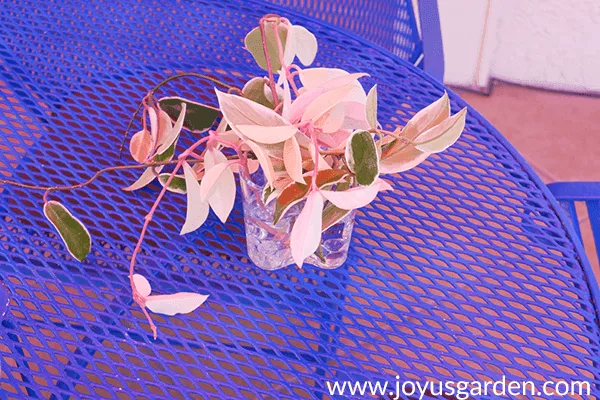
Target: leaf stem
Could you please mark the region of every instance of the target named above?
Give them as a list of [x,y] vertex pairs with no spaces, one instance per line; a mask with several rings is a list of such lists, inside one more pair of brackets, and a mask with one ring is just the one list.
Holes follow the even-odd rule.
[[[179,155],[174,169],[168,178],[150,210],[144,218],[144,223],[137,243],[132,255],[130,266],[130,273],[129,277],[132,290],[132,295],[135,302],[140,306],[150,325],[155,341],[157,337],[157,329],[151,317],[147,311],[145,305],[145,299],[137,290],[134,284],[133,278],[136,258],[140,250],[148,227],[159,204],[166,192],[172,180],[187,158],[198,146],[210,139],[210,136],[206,136],[195,143],[189,148]],[[194,162],[198,160],[190,160]]]
[[[42,186],[27,184],[9,180],[0,179],[0,184],[2,184],[34,190],[41,190],[45,191],[44,196],[44,202],[47,202],[47,196],[50,192],[57,191],[65,191],[84,187],[90,184],[103,174],[108,172],[120,170],[141,169],[152,167],[177,164],[177,161],[166,161],[162,162],[156,162],[137,165],[129,165],[109,167],[96,171],[88,180],[74,185],[56,186]],[[201,160],[193,160],[190,162],[201,162]]]

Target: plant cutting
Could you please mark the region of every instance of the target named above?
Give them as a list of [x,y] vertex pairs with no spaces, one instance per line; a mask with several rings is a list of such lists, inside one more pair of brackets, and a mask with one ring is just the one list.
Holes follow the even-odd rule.
[[[142,308],[156,339],[157,331],[149,312],[170,315],[190,313],[204,303],[209,295],[195,293],[153,294],[150,283],[144,276],[135,273],[136,258],[139,253],[148,227],[164,196],[185,196],[187,202],[186,217],[179,234],[189,234],[199,229],[212,211],[221,222],[226,222],[234,206],[237,190],[236,177],[240,184],[249,256],[258,267],[271,270],[293,265],[300,267],[307,263],[324,268],[335,268],[342,265],[347,255],[354,219],[354,211],[371,203],[380,192],[394,189],[382,176],[412,169],[432,154],[442,152],[458,140],[465,126],[466,108],[452,116],[447,94],[413,116],[407,124],[392,131],[384,130],[377,120],[377,85],[365,91],[359,80],[367,74],[333,68],[310,68],[317,54],[318,44],[313,33],[281,16],[266,15],[245,38],[245,47],[266,75],[252,78],[241,88],[232,87],[211,77],[193,73],[179,74],[163,81],[144,96],[126,131],[126,136],[139,114],[141,127],[129,140],[130,155],[137,164],[114,166],[100,170],[87,181],[75,185],[46,187],[3,181],[8,184],[44,191],[43,213],[57,231],[71,255],[82,262],[91,249],[92,239],[86,227],[63,204],[49,198],[53,192],[86,186],[105,172],[127,169],[140,169],[140,177],[123,190],[137,191],[156,181],[162,187],[144,220],[139,239],[132,253],[129,276],[133,299]],[[155,92],[173,80],[191,77],[215,82],[216,107],[178,96],[157,98]],[[195,141],[190,147],[182,149],[178,145],[181,134],[190,135]]]

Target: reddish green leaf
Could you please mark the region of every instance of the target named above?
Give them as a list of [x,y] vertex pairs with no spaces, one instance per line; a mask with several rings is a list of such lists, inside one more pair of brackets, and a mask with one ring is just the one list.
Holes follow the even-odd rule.
[[[275,204],[274,219],[274,224],[276,224],[286,211],[292,206],[300,201],[305,197],[312,182],[312,176],[305,177],[306,184],[295,182],[286,187],[279,196]],[[317,186],[320,188],[324,186],[338,182],[346,175],[346,171],[330,169],[319,171],[317,177]]]

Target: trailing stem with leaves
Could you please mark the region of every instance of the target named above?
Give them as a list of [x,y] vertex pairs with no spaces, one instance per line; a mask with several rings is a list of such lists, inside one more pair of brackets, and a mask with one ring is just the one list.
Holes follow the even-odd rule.
[[[377,86],[366,92],[359,80],[367,74],[332,68],[309,68],[317,53],[317,40],[312,33],[280,16],[266,15],[245,38],[245,46],[267,76],[252,78],[240,90],[200,74],[182,74],[169,78],[150,91],[143,99],[132,121],[141,113],[141,129],[131,137],[129,144],[131,155],[138,165],[111,167],[100,171],[86,182],[66,187],[43,187],[4,181],[19,186],[44,190],[44,214],[60,234],[72,256],[81,261],[89,254],[92,241],[86,228],[64,205],[48,198],[51,192],[85,186],[105,172],[122,169],[141,169],[139,179],[123,190],[138,190],[157,180],[163,187],[144,220],[139,239],[132,254],[129,274],[133,298],[145,314],[156,338],[156,330],[148,311],[169,315],[192,312],[209,297],[196,293],[152,294],[149,280],[133,271],[147,229],[159,204],[167,192],[187,196],[186,218],[180,234],[187,234],[201,228],[211,209],[223,223],[233,209],[236,190],[235,173],[249,177],[260,169],[267,183],[260,199],[265,205],[274,202],[274,224],[294,205],[302,208],[292,227],[289,244],[294,262],[299,266],[319,248],[322,232],[344,218],[351,210],[363,207],[372,202],[380,191],[393,190],[381,175],[406,171],[420,164],[431,154],[441,152],[457,141],[465,126],[466,108],[452,116],[447,94],[419,112],[403,127],[391,132],[382,129],[377,119]],[[155,98],[156,90],[175,79],[189,76],[216,82],[217,108],[180,97]],[[196,142],[190,147],[178,153],[177,143],[183,130],[195,137]]]

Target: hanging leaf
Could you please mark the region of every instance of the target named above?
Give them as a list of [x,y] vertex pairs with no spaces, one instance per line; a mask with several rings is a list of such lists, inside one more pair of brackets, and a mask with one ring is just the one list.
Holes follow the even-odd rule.
[[91,248],[91,237],[88,231],[81,221],[72,215],[68,209],[60,203],[56,201],[49,201],[44,204],[43,211],[45,216],[51,223],[57,231],[65,244],[70,254],[79,261],[83,261],[89,253]]
[[366,103],[366,117],[369,124],[370,128],[377,129],[377,85],[374,85],[368,93]]
[[147,279],[142,275],[138,274],[134,274],[133,279],[134,285],[139,294],[143,297],[146,297],[150,295],[151,291],[151,286]]
[[[257,27],[247,34],[244,41],[246,49],[250,52],[261,69],[268,70],[267,61],[264,50],[260,27]],[[266,22],[264,28],[267,47],[267,52],[273,72],[281,69],[281,66],[278,47],[275,34],[274,22]],[[277,30],[282,49],[286,49],[286,44],[288,33],[288,25],[279,24]]]
[[304,207],[298,216],[292,228],[290,236],[290,245],[293,259],[296,264],[301,267],[305,259],[316,251],[321,241],[323,204],[323,199],[319,192],[313,191],[308,194]]
[[191,166],[185,161],[183,165],[185,180],[187,191],[187,210],[185,223],[181,230],[180,234],[182,235],[196,230],[204,223],[207,218],[209,210],[209,206],[208,203],[202,202],[200,194],[200,185],[198,182],[197,177]]
[[340,209],[349,210],[361,208],[371,203],[377,195],[379,191],[388,190],[392,190],[392,187],[386,182],[380,179],[378,179],[375,183],[369,186],[360,186],[348,190],[342,191],[321,190],[320,192],[324,198]]
[[[275,204],[274,217],[274,224],[277,224],[280,219],[285,213],[290,208],[304,198],[308,191],[312,182],[312,176],[306,176],[305,178],[306,184],[294,182],[282,190]],[[342,170],[335,170],[332,169],[328,170],[319,171],[317,177],[317,186],[320,188],[324,186],[333,184],[338,182],[346,176],[346,172]]]
[[128,191],[134,191],[142,188],[146,186],[152,182],[160,172],[164,166],[157,166],[155,167],[150,167],[146,168],[142,174],[134,183],[127,187],[121,190]]
[[[209,204],[212,209],[220,220],[225,223],[234,206],[236,187],[234,175],[226,157],[222,152],[216,149],[212,149],[212,151],[207,151],[205,155],[205,167],[207,171],[200,186],[202,199],[208,199]],[[208,194],[204,194],[204,182],[212,179],[211,174],[216,168],[222,166],[226,166],[218,176],[217,180],[213,183]]]
[[205,105],[179,97],[164,97],[159,100],[159,107],[166,112],[173,121],[177,121],[182,111],[182,103],[186,105],[185,116],[183,122],[183,127],[189,131],[196,133],[204,132],[213,126],[220,113],[219,109],[211,106]]
[[152,137],[150,133],[146,130],[142,130],[133,135],[130,141],[130,152],[134,160],[139,163],[144,163],[150,155],[152,151]]
[[[180,175],[175,175],[171,180],[167,190],[174,193],[182,194],[186,194],[186,188],[185,177]],[[171,174],[169,173],[163,173],[159,175],[159,181],[163,187],[164,187]]]
[[197,293],[181,292],[176,294],[164,295],[154,295],[146,297],[145,305],[149,310],[155,313],[171,316],[179,314],[186,314],[195,310],[208,299],[209,295],[202,295]]
[[284,144],[283,157],[285,168],[289,176],[295,181],[301,183],[306,183],[302,174],[302,158],[300,148],[297,141],[293,135],[292,137],[286,140]]
[[372,134],[366,131],[357,131],[352,134],[347,143],[345,156],[350,170],[356,174],[357,181],[360,185],[365,186],[371,185],[376,180],[379,175],[379,156],[375,142]]
[[458,113],[436,126],[418,136],[415,140],[415,147],[419,150],[428,153],[437,153],[445,150],[457,141],[464,129],[466,122],[467,107],[465,107]]

